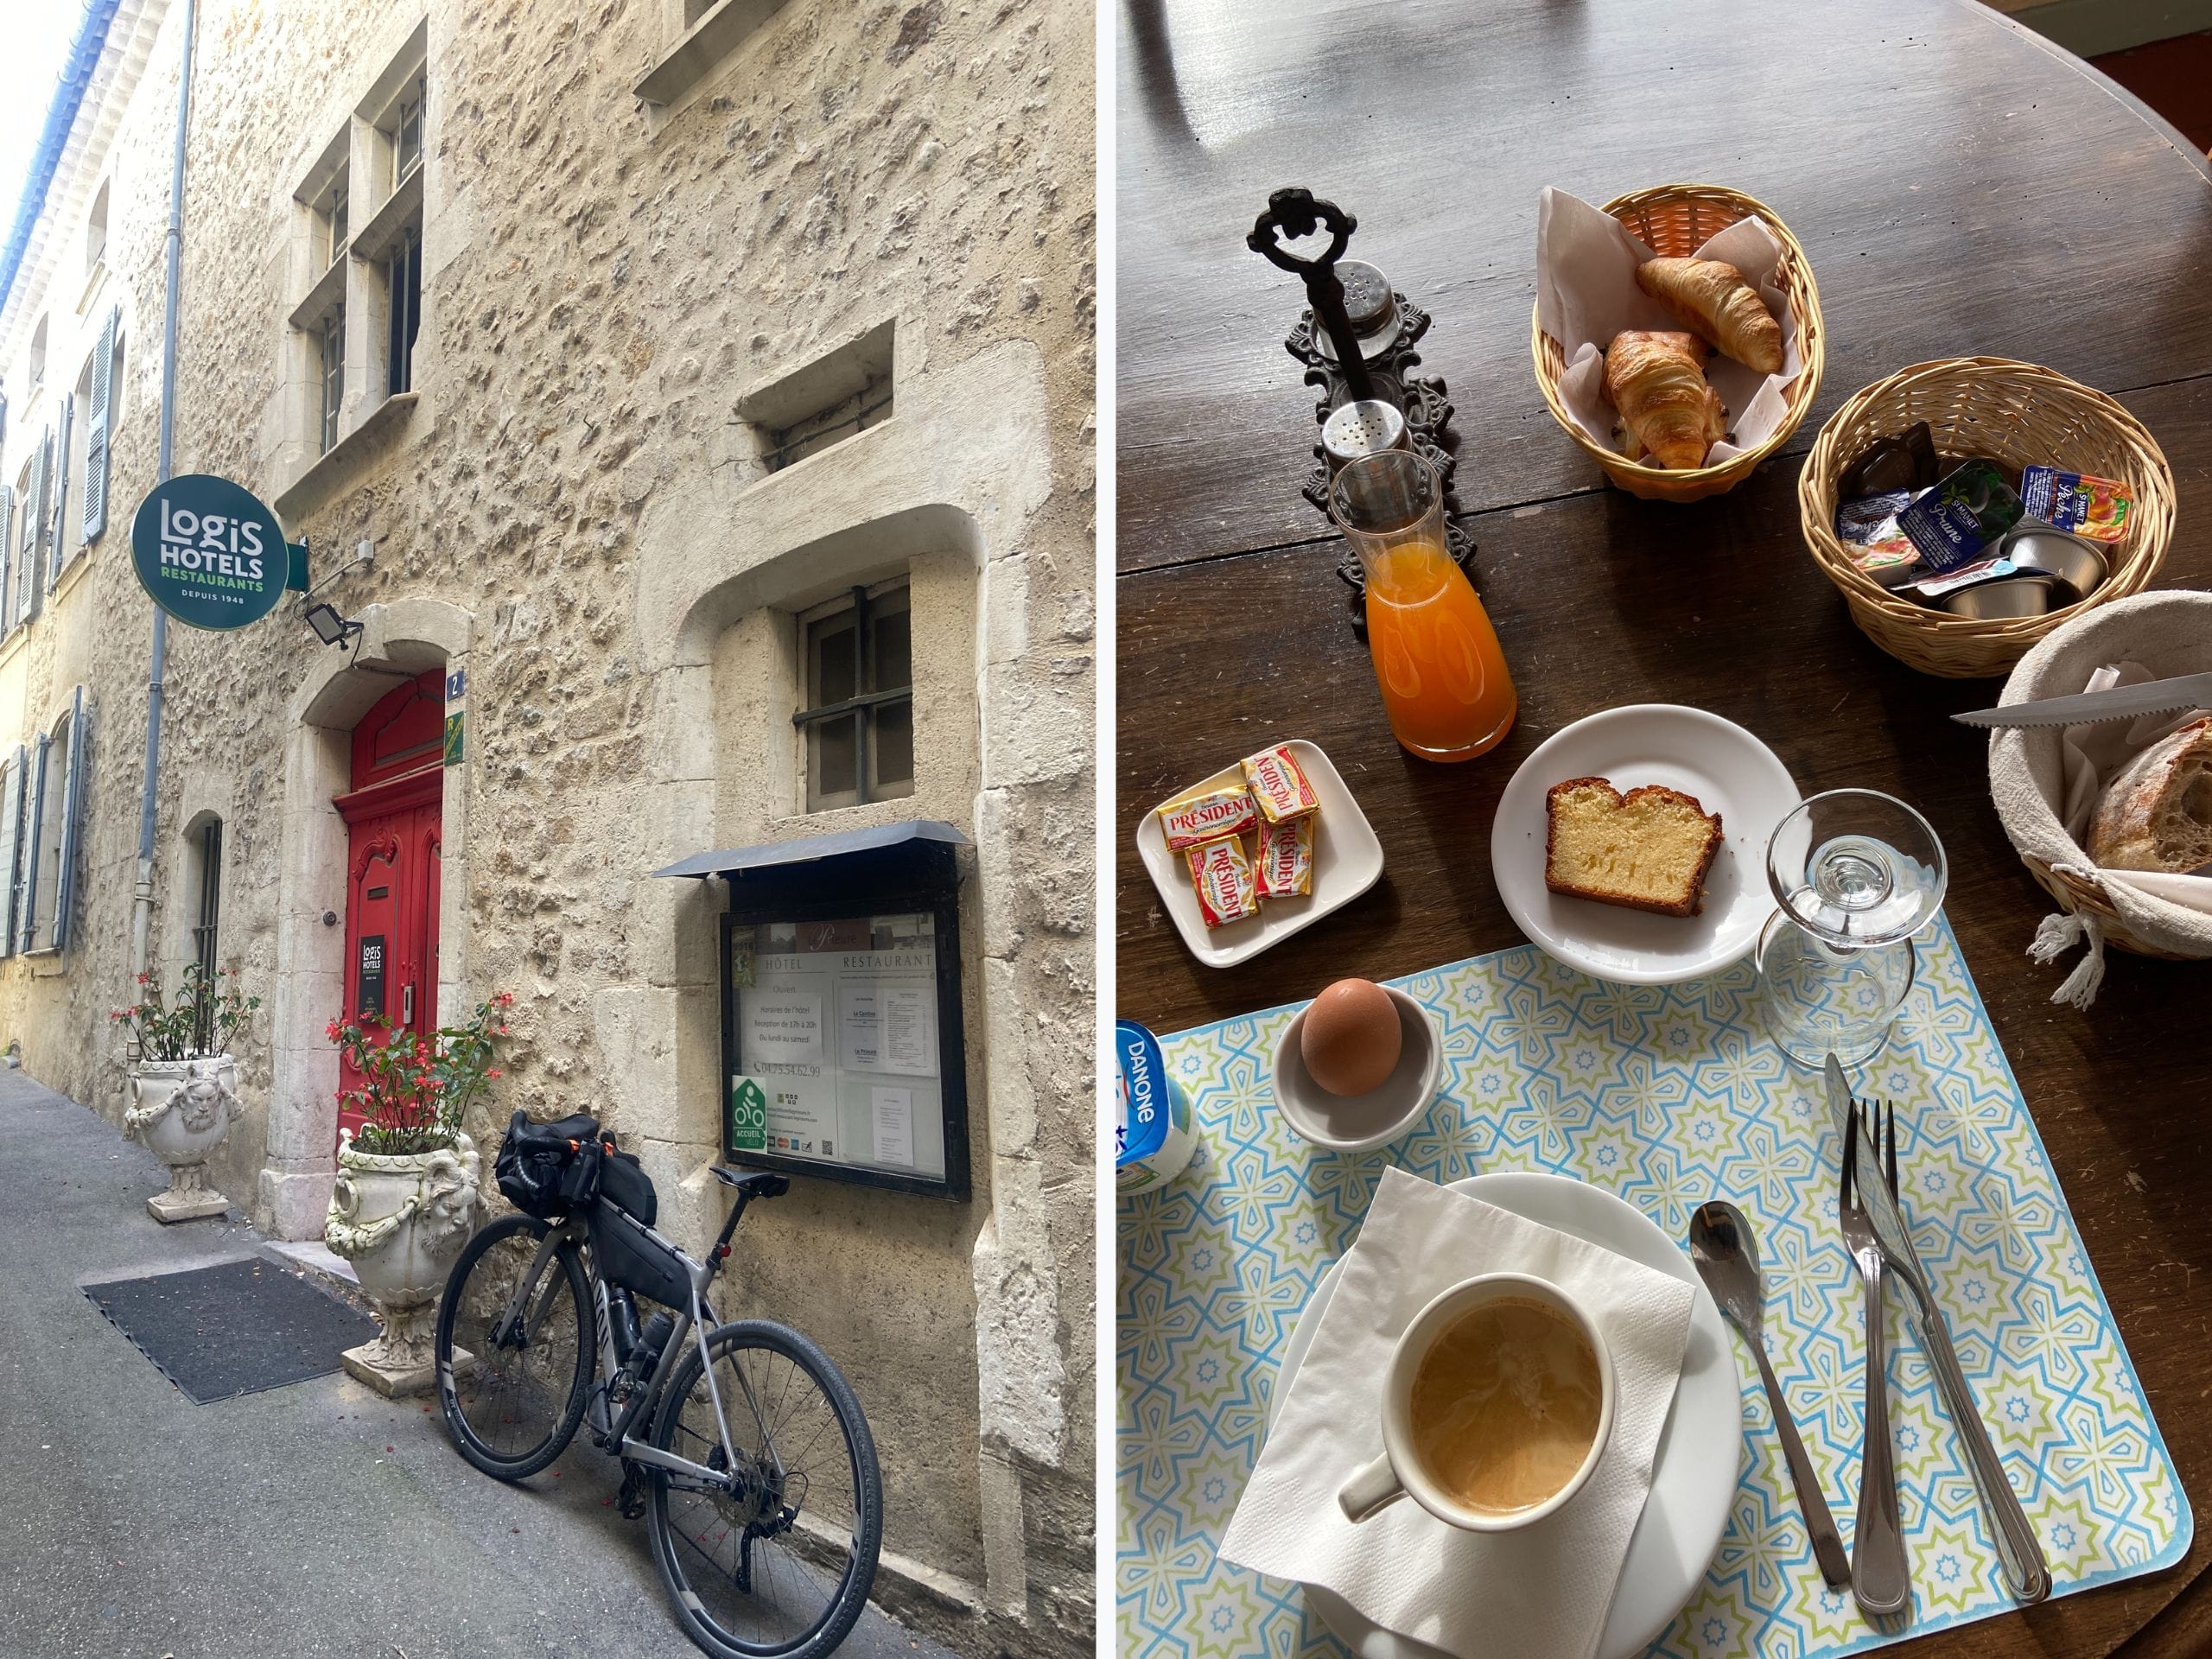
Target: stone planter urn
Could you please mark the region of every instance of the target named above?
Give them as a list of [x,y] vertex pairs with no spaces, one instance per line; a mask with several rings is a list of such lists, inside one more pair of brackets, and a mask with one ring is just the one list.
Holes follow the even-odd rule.
[[219,1145],[242,1109],[236,1090],[236,1065],[229,1054],[175,1060],[139,1059],[129,1066],[131,1102],[124,1115],[125,1135],[143,1141],[169,1169],[170,1187],[146,1200],[149,1214],[166,1224],[225,1214],[229,1200],[206,1185],[204,1162]]
[[458,1133],[454,1147],[399,1155],[373,1154],[355,1148],[350,1130],[341,1130],[336,1178],[326,1223],[325,1241],[334,1254],[350,1262],[384,1328],[379,1338],[341,1356],[347,1373],[390,1397],[427,1391],[435,1381],[433,1351],[437,1301],[454,1262],[473,1232],[480,1214],[480,1156],[468,1135]]

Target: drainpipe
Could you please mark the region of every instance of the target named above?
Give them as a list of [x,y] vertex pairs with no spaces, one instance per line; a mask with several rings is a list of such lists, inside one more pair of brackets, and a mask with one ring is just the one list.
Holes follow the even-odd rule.
[[[175,414],[175,391],[185,163],[192,84],[196,0],[183,0],[182,50],[168,218],[165,238],[165,296],[156,483],[166,483],[172,475]],[[167,646],[167,613],[155,607],[149,672],[146,735],[132,938],[133,986],[147,967],[149,957],[160,757],[160,738]]]

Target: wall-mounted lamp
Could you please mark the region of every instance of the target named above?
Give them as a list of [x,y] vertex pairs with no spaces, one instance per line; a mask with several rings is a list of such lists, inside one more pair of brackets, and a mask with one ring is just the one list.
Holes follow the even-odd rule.
[[324,644],[343,646],[347,640],[360,636],[365,631],[363,623],[342,617],[327,601],[315,603],[306,607],[303,618]]

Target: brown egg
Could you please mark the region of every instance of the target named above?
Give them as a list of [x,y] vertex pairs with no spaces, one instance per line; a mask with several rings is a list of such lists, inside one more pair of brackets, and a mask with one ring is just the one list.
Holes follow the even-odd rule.
[[1390,1076],[1400,1057],[1404,1034],[1397,1006],[1382,988],[1363,979],[1350,978],[1332,983],[1314,998],[1305,1016],[1300,1035],[1300,1052],[1309,1075],[1320,1088],[1340,1097],[1363,1095],[1380,1086]]

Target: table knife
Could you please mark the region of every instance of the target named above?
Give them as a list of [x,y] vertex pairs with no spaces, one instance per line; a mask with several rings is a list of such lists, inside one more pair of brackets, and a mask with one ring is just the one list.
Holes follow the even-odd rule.
[[[1959,1362],[1928,1277],[1896,1202],[1881,1174],[1882,1160],[1863,1121],[1859,1128],[1859,1168],[1874,1172],[1874,1179],[1860,1182],[1863,1203],[1888,1265],[1907,1287],[1920,1315],[1914,1322],[1950,1414],[1967,1448],[1969,1471],[1985,1508],[1995,1521],[1993,1534],[2001,1568],[2012,1594],[2024,1605],[2047,1599],[2052,1584],[2037,1537],[2002,1466]],[[1850,1095],[1840,1063],[1831,1053],[1826,1065],[1827,1093],[1840,1132],[1848,1132]]]
[[2212,672],[2169,677],[2138,684],[1955,714],[1953,720],[1980,728],[2044,728],[2113,721],[2156,713],[2181,711],[2212,705]]

